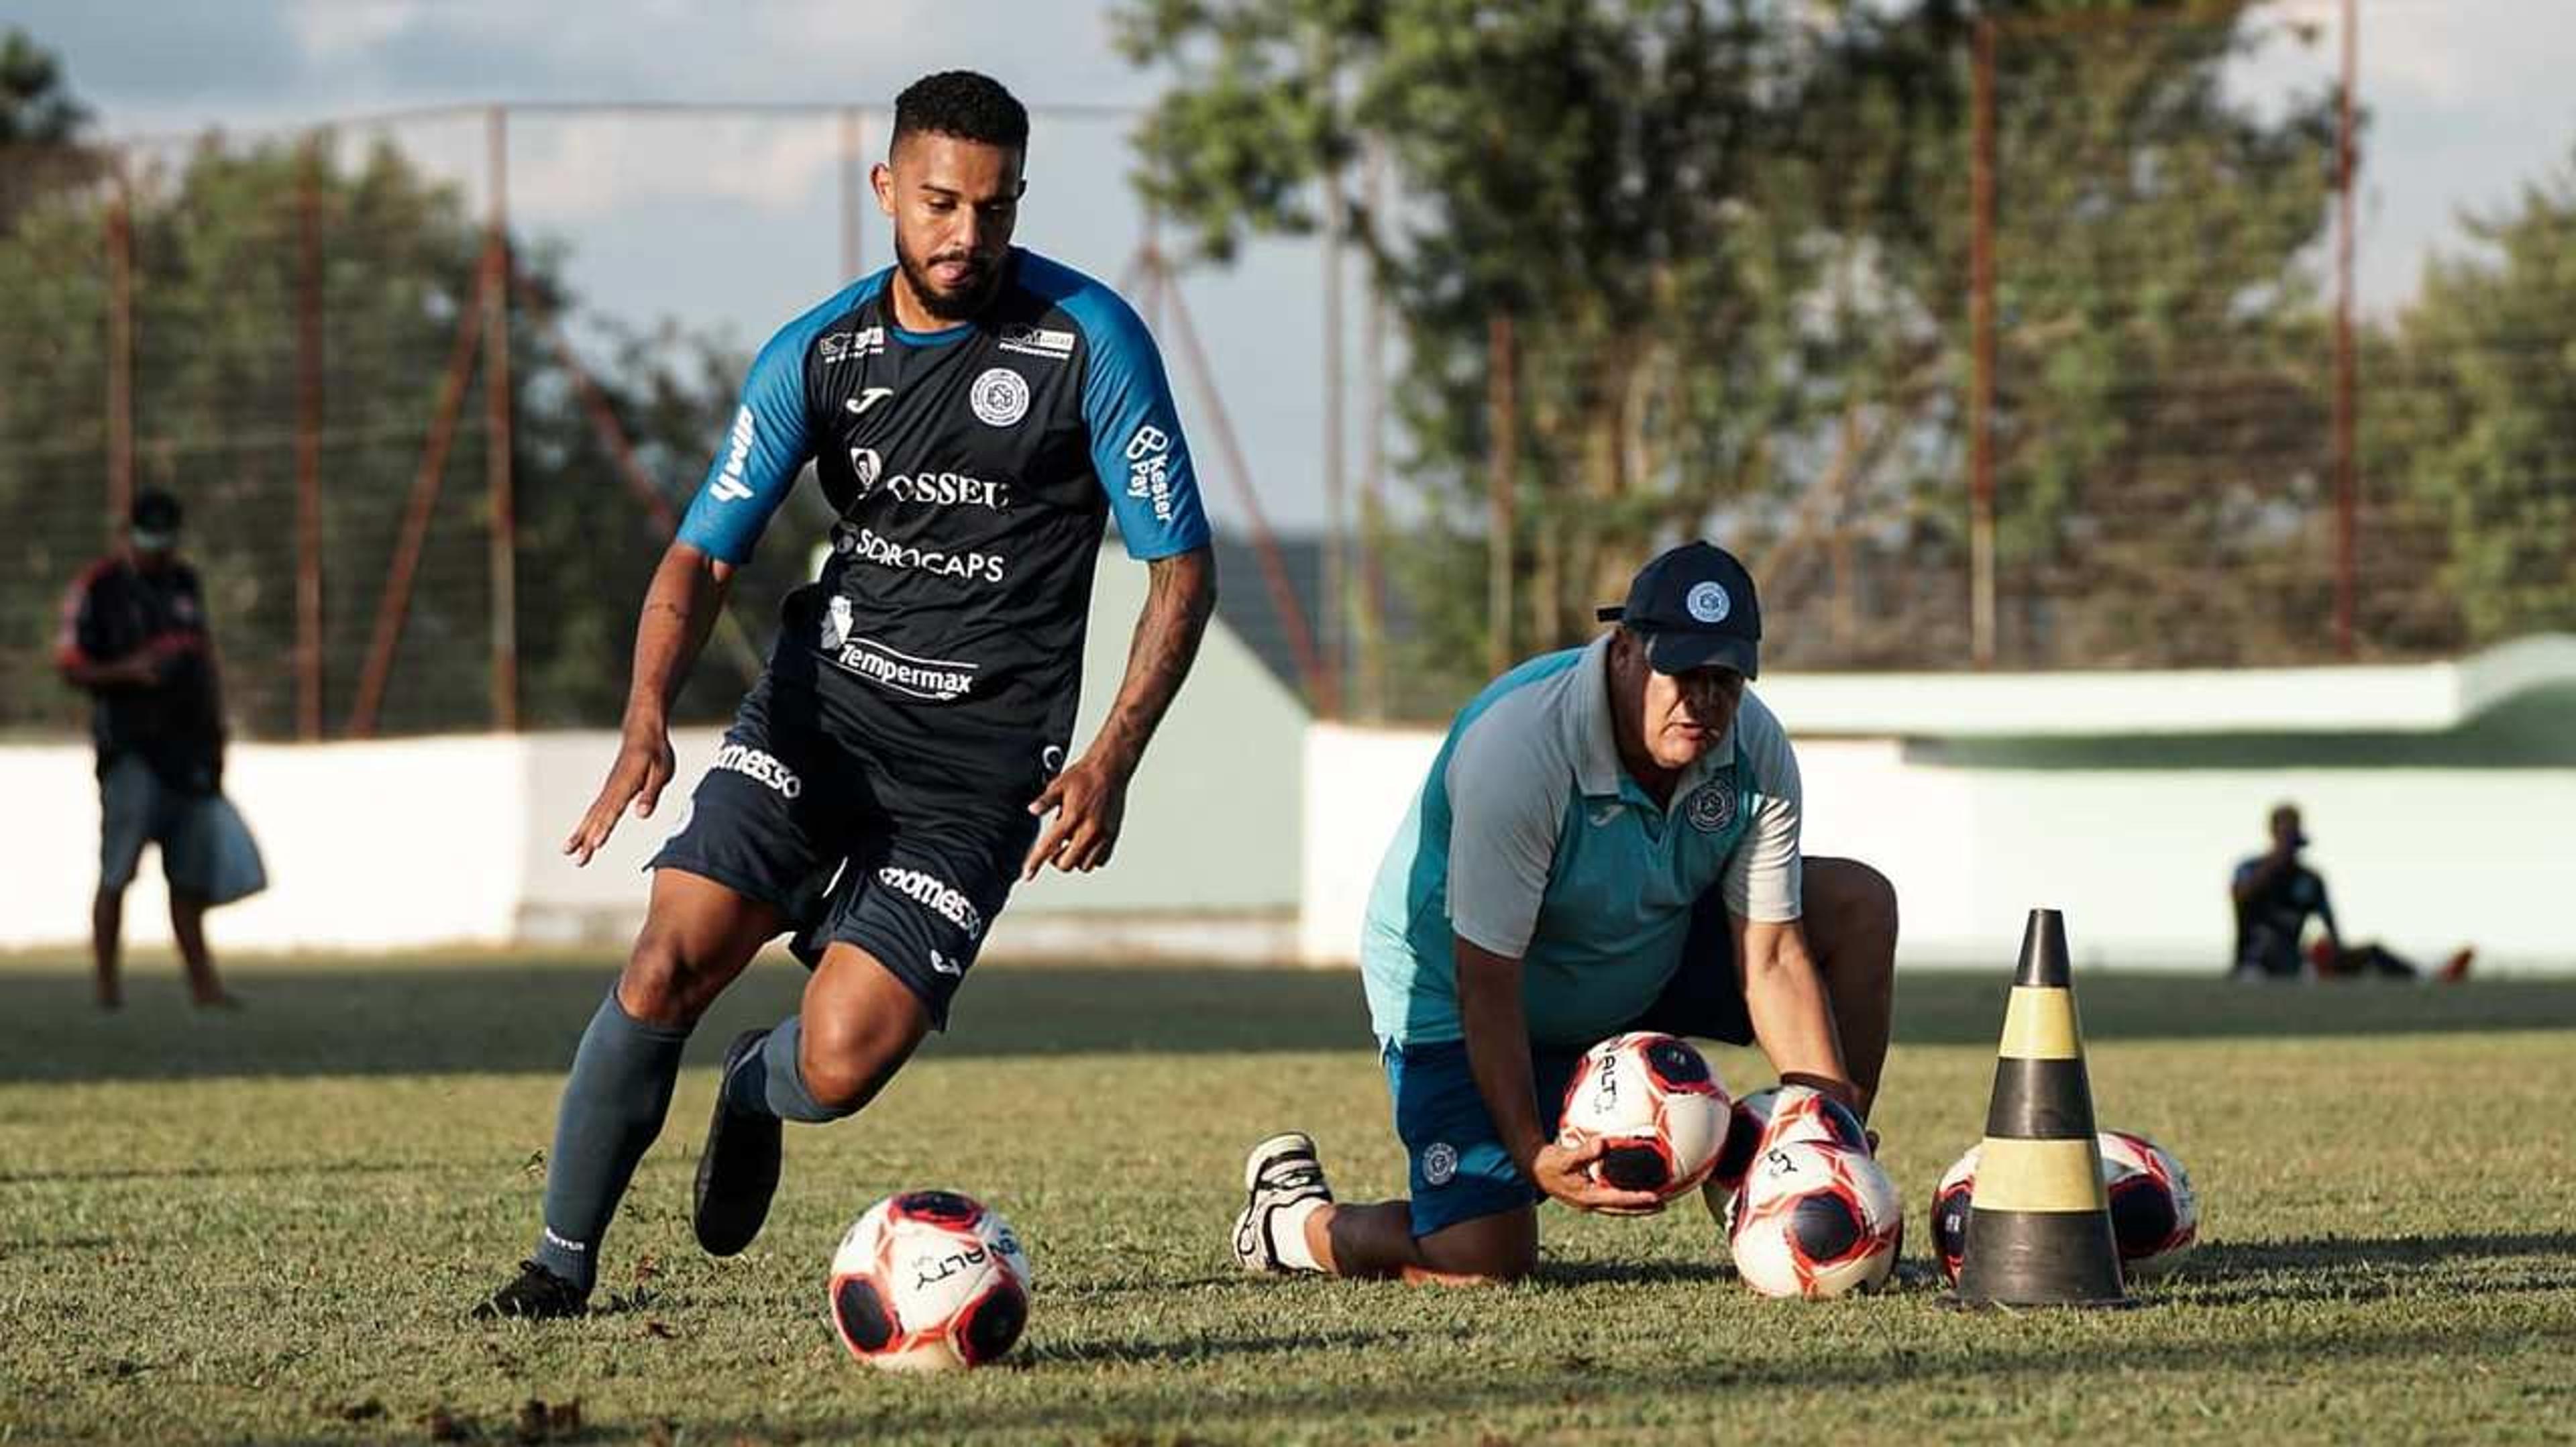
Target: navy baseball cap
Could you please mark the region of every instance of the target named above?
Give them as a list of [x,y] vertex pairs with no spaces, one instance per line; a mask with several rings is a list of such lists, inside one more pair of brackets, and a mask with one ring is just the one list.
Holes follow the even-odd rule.
[[1744,566],[1732,554],[1702,540],[1672,548],[1647,563],[1634,577],[1624,605],[1599,608],[1597,617],[1636,629],[1646,637],[1649,664],[1659,673],[1676,674],[1713,666],[1730,668],[1749,678],[1758,677],[1758,646],[1761,633],[1760,612],[1753,581]]
[[171,549],[177,541],[183,514],[180,502],[169,493],[158,489],[146,489],[137,496],[131,506],[129,514],[132,541],[137,548],[154,551]]

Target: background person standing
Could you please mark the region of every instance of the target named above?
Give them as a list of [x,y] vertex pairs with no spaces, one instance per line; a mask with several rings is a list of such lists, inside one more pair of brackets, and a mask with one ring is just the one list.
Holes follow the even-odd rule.
[[57,666],[67,682],[90,692],[102,815],[101,872],[92,914],[97,1003],[107,1010],[121,1006],[120,941],[123,900],[146,843],[159,844],[169,893],[172,927],[194,1002],[201,1007],[237,1005],[218,980],[202,928],[207,908],[252,894],[266,885],[263,867],[246,827],[221,793],[226,738],[217,669],[196,573],[176,556],[183,511],[175,496],[146,489],[132,505],[126,546],[86,568],[65,595],[56,650]]

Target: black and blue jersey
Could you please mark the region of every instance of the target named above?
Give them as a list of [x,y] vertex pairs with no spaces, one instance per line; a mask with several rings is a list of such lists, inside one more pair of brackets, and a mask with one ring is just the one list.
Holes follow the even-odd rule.
[[1206,545],[1210,535],[1161,360],[1140,319],[1110,288],[1063,265],[1014,247],[996,300],[975,320],[927,333],[896,324],[884,270],[854,283],[778,331],[754,360],[732,427],[680,527],[679,539],[727,562],[742,563],[809,459],[837,519],[819,578],[789,597],[772,672],[832,688],[895,737],[1042,749],[1066,745],[1076,711],[1094,559],[1110,514],[1136,559],[1165,557]]

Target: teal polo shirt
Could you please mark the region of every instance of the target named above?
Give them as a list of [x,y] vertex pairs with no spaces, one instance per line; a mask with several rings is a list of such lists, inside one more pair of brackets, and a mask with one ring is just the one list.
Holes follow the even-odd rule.
[[1360,958],[1374,1029],[1383,1041],[1405,1046],[1460,1040],[1453,935],[1523,963],[1523,1004],[1534,1042],[1580,1048],[1621,1030],[1652,1004],[1677,968],[1696,900],[1719,887],[1731,912],[1748,920],[1778,922],[1800,918],[1799,783],[1794,755],[1776,719],[1748,687],[1729,733],[1680,776],[1668,804],[1658,805],[1619,763],[1608,690],[1609,634],[1588,646],[1531,659],[1488,686],[1459,713],[1378,872],[1367,911]]

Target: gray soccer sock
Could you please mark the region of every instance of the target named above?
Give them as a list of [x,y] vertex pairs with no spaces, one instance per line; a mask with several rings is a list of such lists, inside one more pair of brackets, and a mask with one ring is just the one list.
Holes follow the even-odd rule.
[[747,1113],[766,1113],[787,1121],[823,1123],[842,1118],[854,1112],[828,1108],[816,1102],[804,1083],[798,1063],[801,1034],[800,1017],[791,1016],[768,1033],[759,1050],[744,1058],[726,1083],[726,1098],[732,1109]]
[[544,1225],[532,1259],[548,1270],[587,1289],[596,1281],[598,1248],[638,1162],[656,1138],[665,1119],[689,1030],[651,1026],[635,1020],[622,1009],[613,986],[584,1031],[564,1088],[544,1196]]

